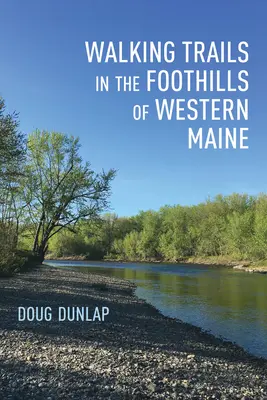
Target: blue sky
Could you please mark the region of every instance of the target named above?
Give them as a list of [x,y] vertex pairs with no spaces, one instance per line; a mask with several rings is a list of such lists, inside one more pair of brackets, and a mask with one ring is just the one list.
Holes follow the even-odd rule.
[[[111,203],[112,209],[120,215],[132,215],[143,209],[156,209],[167,204],[195,204],[219,193],[246,192],[252,194],[266,191],[267,185],[266,153],[267,147],[266,123],[267,117],[266,97],[267,89],[266,65],[267,61],[266,43],[267,31],[267,4],[265,0],[250,2],[226,0],[222,1],[207,0],[161,1],[97,1],[82,0],[78,2],[67,0],[26,1],[0,0],[1,11],[0,16],[0,93],[5,99],[9,110],[20,111],[21,128],[26,134],[37,128],[63,132],[81,137],[83,157],[91,162],[96,171],[113,167],[119,171],[114,183]],[[177,121],[158,121],[152,116],[145,121],[133,121],[132,108],[135,103],[151,103],[158,94],[141,91],[137,93],[96,93],[94,85],[95,75],[106,74],[113,76],[117,74],[143,76],[147,68],[165,69],[166,65],[88,64],[84,45],[84,41],[122,41],[126,43],[132,41],[172,41],[178,44],[185,40],[214,41],[231,41],[235,44],[244,40],[249,43],[249,62],[241,67],[249,70],[249,87],[250,117],[246,124],[249,128],[249,150],[189,150],[187,144],[187,131],[190,124]],[[168,65],[166,69],[182,69],[186,66],[178,59],[172,66]],[[210,121],[200,122],[201,127],[215,126]],[[168,91],[168,98],[183,96]],[[221,70],[228,69],[228,65],[219,65]]]

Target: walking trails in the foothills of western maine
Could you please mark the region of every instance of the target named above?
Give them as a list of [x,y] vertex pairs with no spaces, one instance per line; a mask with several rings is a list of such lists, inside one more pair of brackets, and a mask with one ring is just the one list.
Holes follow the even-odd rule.
[[[12,278],[0,280],[1,300],[0,336],[1,344],[1,376],[0,399],[104,399],[252,399],[267,399],[267,361],[251,356],[238,346],[214,337],[193,326],[163,316],[154,308],[133,295],[134,285],[130,282],[108,277],[43,266],[27,274],[22,274]],[[105,321],[99,322],[69,321],[63,322],[53,319],[49,322],[19,322],[17,315],[18,306],[25,307],[49,307],[53,308],[73,306],[108,307],[110,312]]]

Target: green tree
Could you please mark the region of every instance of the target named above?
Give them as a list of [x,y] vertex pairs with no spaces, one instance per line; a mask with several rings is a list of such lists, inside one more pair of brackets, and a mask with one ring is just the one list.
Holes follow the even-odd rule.
[[159,213],[151,211],[146,211],[148,212],[142,213],[142,230],[140,234],[139,233],[138,252],[142,259],[156,258],[159,256],[158,249],[160,230],[161,225]]
[[252,257],[258,259],[267,259],[267,195],[263,194],[258,197],[255,206],[255,220],[254,231],[253,244],[250,252]]
[[23,164],[25,157],[25,145],[24,136],[19,131],[19,125],[18,114],[14,113],[7,113],[4,100],[0,97],[0,233],[1,235],[0,246],[16,247],[18,237],[19,219],[21,214],[22,206],[19,195],[20,191],[20,185],[23,169]]
[[254,215],[252,210],[248,210],[243,213],[233,212],[228,218],[228,222],[226,234],[227,248],[228,253],[234,257],[241,258],[248,258],[251,251],[253,241],[254,227]]
[[116,172],[112,169],[107,172],[95,173],[88,162],[84,163],[79,154],[79,139],[55,132],[36,131],[29,135],[26,174],[24,185],[24,195],[28,213],[28,219],[35,227],[35,234],[33,244],[33,251],[43,258],[48,248],[49,239],[65,228],[73,232],[79,221],[98,218],[100,212],[108,208],[111,182]]
[[0,183],[2,187],[7,183],[11,183],[16,182],[21,175],[21,165],[25,157],[25,139],[23,134],[19,130],[19,122],[17,113],[13,113],[11,114],[6,112],[6,108],[4,100],[0,96]]
[[[136,231],[131,231],[133,232],[128,233],[125,238],[123,242],[124,249],[124,253],[126,257],[126,259],[131,260],[139,260],[140,256],[139,248],[140,244],[140,233]],[[119,243],[117,243],[118,247]]]
[[215,256],[222,255],[225,250],[225,232],[227,224],[227,216],[229,212],[227,203],[222,195],[218,195],[212,200],[207,200],[206,202],[195,207],[196,211],[195,218],[192,223],[192,228],[196,235],[196,243],[195,254],[203,256]]
[[49,243],[49,249],[54,257],[65,257],[78,255],[82,255],[86,256],[88,251],[88,247],[79,231],[75,233],[69,231],[66,229],[61,231],[58,235],[55,235]]
[[187,256],[192,255],[192,245],[190,233],[189,228],[190,227],[189,220],[189,209],[185,207],[178,206],[174,207],[167,207],[161,210],[163,223],[162,224],[162,233],[160,237],[159,244],[160,251],[164,259],[175,261]]

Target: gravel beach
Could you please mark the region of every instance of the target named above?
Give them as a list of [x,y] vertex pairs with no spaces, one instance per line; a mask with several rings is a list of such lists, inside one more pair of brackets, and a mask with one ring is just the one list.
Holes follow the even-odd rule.
[[[134,285],[130,282],[100,275],[79,273],[69,270],[42,266],[26,274],[21,274],[9,279],[0,279],[1,296],[0,301],[1,312],[0,319],[0,374],[1,378],[0,391],[0,399],[31,399],[35,400],[42,399],[50,400],[63,399],[195,399],[267,399],[267,361],[253,357],[237,346],[214,337],[190,325],[162,316],[156,309],[134,296]],[[104,306],[110,309],[104,321],[59,321],[57,316],[58,307],[88,307],[90,316],[97,306],[100,311]],[[18,321],[18,307],[51,307],[54,317],[49,321]]]

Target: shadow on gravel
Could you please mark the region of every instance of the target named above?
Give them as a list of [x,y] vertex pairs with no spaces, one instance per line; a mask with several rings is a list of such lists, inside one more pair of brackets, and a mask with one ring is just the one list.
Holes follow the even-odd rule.
[[[121,384],[120,389],[116,389],[117,379],[107,372],[108,382],[105,373],[99,374],[96,368],[90,371],[90,362],[83,359],[84,352],[78,353],[78,372],[73,371],[72,358],[68,360],[65,353],[69,354],[66,349],[81,345],[83,349],[91,345],[114,354],[122,351],[128,353],[127,357],[131,358],[131,352],[161,352],[174,356],[187,358],[188,354],[194,357],[203,357],[207,362],[211,360],[242,362],[259,369],[266,368],[267,362],[248,355],[242,349],[201,332],[198,328],[166,318],[144,302],[132,296],[132,284],[109,278],[73,273],[69,271],[42,268],[27,275],[21,275],[11,279],[0,281],[0,330],[1,334],[0,339],[4,343],[9,334],[13,332],[19,335],[23,333],[33,334],[28,337],[30,353],[29,358],[24,361],[11,355],[10,359],[3,357],[0,365],[3,389],[13,375],[14,394],[12,399],[47,398],[49,392],[51,398],[80,399],[84,392],[88,399],[97,398],[126,399],[129,392]],[[95,307],[109,306],[110,313],[104,322],[57,322],[57,310],[59,306],[88,306],[93,313]],[[40,322],[18,322],[17,311],[19,306],[28,307],[51,307],[53,312],[53,320]],[[59,354],[60,363],[48,363],[54,353],[47,354],[40,344],[42,336],[49,345],[66,348]],[[32,352],[33,347],[42,355],[37,360]],[[65,388],[59,386],[58,373],[61,377],[60,382],[66,382]],[[142,399],[149,398],[146,393],[142,393]],[[21,397],[15,397],[19,389]],[[136,399],[140,398],[136,390]],[[233,377],[229,374],[230,382]],[[154,391],[153,386],[148,390]],[[136,368],[140,368],[139,363]]]
[[[70,276],[61,271],[61,279],[58,279],[58,274],[49,271],[47,278],[40,274],[22,275],[12,279],[3,281],[1,287],[0,307],[1,311],[0,329],[11,330],[25,330],[47,335],[59,335],[68,338],[78,338],[90,340],[96,340],[106,347],[122,347],[126,349],[137,348],[146,349],[158,347],[167,351],[192,352],[201,356],[231,360],[234,356],[235,361],[244,361],[248,360],[248,354],[241,349],[237,353],[237,347],[228,342],[223,342],[208,334],[202,332],[199,328],[191,326],[163,316],[151,306],[142,301],[133,297],[131,285],[115,280],[107,279],[107,283],[103,283],[103,276],[100,277],[100,283],[90,283],[90,276],[74,273],[75,280],[69,281]],[[59,322],[57,310],[59,306],[70,307],[76,307],[88,306],[91,317],[96,306],[100,308],[104,306],[109,307],[110,313],[103,322],[88,322],[84,321],[64,322]],[[53,317],[51,321],[35,322],[18,322],[18,306],[29,307],[52,307]],[[206,346],[202,348],[200,338],[204,341]],[[267,364],[267,362],[263,360],[263,364]],[[250,361],[254,358],[250,356]]]
[[[10,394],[12,400],[27,400],[31,399],[35,400],[52,399],[79,399],[84,398],[88,399],[95,398],[123,399],[130,398],[125,391],[116,389],[116,378],[108,379],[95,373],[85,373],[63,370],[60,373],[61,380],[59,383],[55,368],[51,367],[42,367],[24,362],[17,361],[15,362],[0,362],[1,378],[1,387],[9,386],[9,377],[13,375],[13,382]],[[22,376],[28,375],[31,378],[25,382]],[[24,374],[20,376],[17,372],[18,370]],[[113,384],[114,389],[110,388]]]

